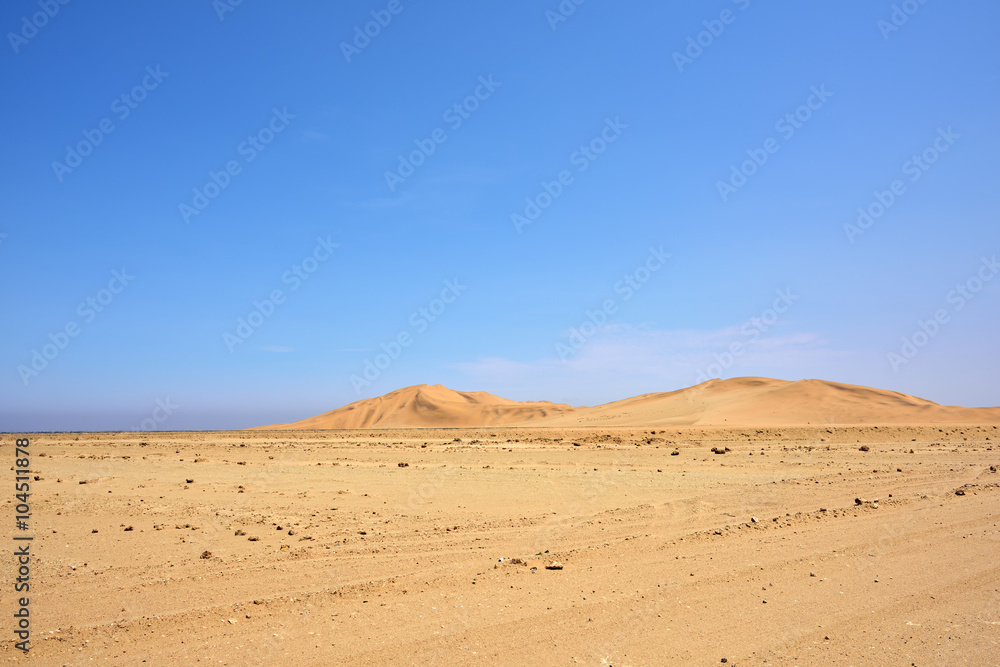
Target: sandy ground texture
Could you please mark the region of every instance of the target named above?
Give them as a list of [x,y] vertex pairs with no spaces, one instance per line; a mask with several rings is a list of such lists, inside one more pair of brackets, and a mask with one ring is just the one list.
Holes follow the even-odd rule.
[[[13,558],[4,564],[2,661],[43,665],[342,665],[918,665],[994,665],[1000,650],[1000,429],[995,425],[878,426],[863,427],[479,429],[31,435],[33,476],[32,651],[25,657],[11,639]],[[14,501],[7,500],[6,545],[12,544]],[[1,436],[11,452],[16,436]]]

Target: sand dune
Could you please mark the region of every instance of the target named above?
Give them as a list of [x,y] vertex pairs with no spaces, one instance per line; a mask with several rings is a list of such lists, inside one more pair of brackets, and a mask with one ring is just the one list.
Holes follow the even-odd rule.
[[386,427],[470,427],[503,425],[569,427],[592,426],[616,426],[639,427],[696,425],[757,426],[785,425],[870,424],[1000,423],[1000,408],[970,408],[946,406],[898,392],[813,379],[793,381],[748,377],[707,382],[672,392],[647,394],[597,406],[580,408],[548,402],[518,402],[483,392],[458,392],[439,385],[407,387],[376,398],[362,400],[323,414],[295,422],[257,428],[278,430],[299,429],[356,429]]
[[749,377],[724,380],[711,380],[696,386],[672,392],[648,394],[590,408],[579,408],[571,414],[545,420],[537,425],[568,427],[583,426],[752,425],[866,424],[1000,423],[1000,408],[971,408],[943,406],[928,400],[897,392],[813,379],[793,381]]
[[539,419],[574,411],[574,407],[546,402],[519,402],[498,397],[486,392],[458,392],[439,385],[417,385],[394,391],[379,397],[359,401],[323,414],[291,423],[260,428],[282,430],[313,429],[357,429],[387,427],[469,427],[529,423]]

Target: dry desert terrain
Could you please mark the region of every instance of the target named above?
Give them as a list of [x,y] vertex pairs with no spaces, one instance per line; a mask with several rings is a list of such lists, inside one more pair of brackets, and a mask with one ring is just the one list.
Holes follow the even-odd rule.
[[[714,665],[993,665],[1000,654],[1000,429],[994,424],[872,425],[586,427],[510,427],[167,433],[33,434],[33,481],[32,650],[26,657],[5,632],[2,660],[43,665],[151,664],[156,665]],[[11,588],[3,586],[4,609],[13,605]]]

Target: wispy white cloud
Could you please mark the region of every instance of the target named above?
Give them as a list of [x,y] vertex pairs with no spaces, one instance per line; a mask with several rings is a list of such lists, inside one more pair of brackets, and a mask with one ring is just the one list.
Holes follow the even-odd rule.
[[302,133],[305,138],[312,141],[323,142],[328,142],[330,139],[329,135],[321,132],[310,130],[306,130],[302,132]]
[[[638,394],[672,390],[693,385],[703,379],[702,373],[725,378],[752,375],[794,378],[819,376],[844,355],[830,349],[826,341],[816,333],[796,332],[761,336],[752,340],[735,327],[715,330],[659,330],[633,325],[611,325],[600,328],[572,357],[560,361],[554,349],[551,357],[527,361],[488,357],[451,366],[468,377],[469,385],[483,387],[520,400],[539,398],[581,404],[597,404]],[[724,356],[733,342],[740,342],[746,347],[730,360]],[[729,364],[720,364],[720,357]]]

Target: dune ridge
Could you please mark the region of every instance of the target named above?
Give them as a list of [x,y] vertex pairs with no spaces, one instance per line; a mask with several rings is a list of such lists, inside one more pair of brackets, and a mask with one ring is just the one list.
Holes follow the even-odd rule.
[[375,398],[361,400],[322,414],[287,424],[281,424],[259,428],[279,430],[304,429],[358,429],[388,427],[438,428],[507,425],[517,423],[532,423],[537,420],[574,411],[572,406],[555,404],[547,401],[533,402],[520,402],[495,396],[486,392],[458,392],[439,385],[417,385],[397,390]]
[[743,426],[867,424],[1000,423],[1000,408],[969,408],[945,405],[899,392],[814,379],[791,381],[757,377],[745,377],[711,381],[669,392],[645,394],[592,407],[576,407],[544,401],[520,402],[483,392],[460,392],[436,384],[406,387],[378,397],[361,400],[331,411],[291,423],[255,427],[268,430],[305,430],[395,428],[464,428],[486,426],[541,426],[562,427]]

